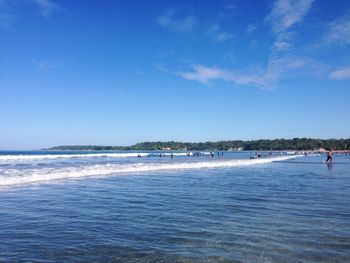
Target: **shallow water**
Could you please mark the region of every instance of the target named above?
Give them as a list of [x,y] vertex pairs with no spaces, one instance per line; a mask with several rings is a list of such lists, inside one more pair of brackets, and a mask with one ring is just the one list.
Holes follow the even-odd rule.
[[[223,158],[176,156],[172,159],[168,157],[127,157],[123,158],[107,157],[54,158],[23,160],[0,160],[0,179],[9,181],[9,177],[33,178],[34,173],[40,177],[46,173],[46,179],[34,184],[22,179],[21,184],[0,186],[0,261],[65,262],[95,261],[124,262],[350,262],[350,156],[336,156],[332,167],[321,163],[323,156],[300,157],[274,162],[257,163],[248,158],[250,153],[225,153]],[[101,165],[118,169],[137,165],[142,167],[166,165],[168,169],[155,169],[106,173],[102,175],[92,174],[78,178],[65,177],[49,179],[48,175],[60,175],[69,168],[70,176],[79,171],[84,174],[89,166],[93,172],[101,171]],[[185,167],[177,164],[186,163]]]

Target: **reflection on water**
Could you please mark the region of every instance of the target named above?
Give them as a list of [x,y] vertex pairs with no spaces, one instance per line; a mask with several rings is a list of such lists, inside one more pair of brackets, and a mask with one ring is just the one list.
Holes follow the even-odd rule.
[[327,165],[327,167],[330,171],[332,169],[333,165],[333,163],[332,162],[328,162]]

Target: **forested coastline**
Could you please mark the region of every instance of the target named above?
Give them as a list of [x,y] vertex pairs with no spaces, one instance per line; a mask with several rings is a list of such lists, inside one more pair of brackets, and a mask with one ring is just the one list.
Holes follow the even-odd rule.
[[241,140],[232,140],[212,142],[177,142],[173,141],[163,142],[143,142],[128,146],[109,146],[87,145],[68,145],[52,147],[44,150],[165,150],[163,149],[172,150],[250,150],[319,150],[320,148],[327,149],[346,150],[350,150],[350,139],[322,139],[300,138],[296,138],[292,139],[283,139],[265,140],[267,139],[245,141]]

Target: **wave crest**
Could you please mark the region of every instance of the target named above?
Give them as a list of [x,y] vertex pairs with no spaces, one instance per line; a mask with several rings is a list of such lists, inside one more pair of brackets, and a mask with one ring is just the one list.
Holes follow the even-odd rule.
[[12,170],[0,171],[0,186],[8,186],[21,184],[34,183],[46,181],[59,180],[73,178],[79,178],[93,176],[103,176],[120,174],[125,173],[133,173],[153,171],[168,170],[206,169],[222,168],[226,168],[240,166],[248,166],[286,160],[297,157],[297,156],[283,156],[267,158],[251,159],[221,160],[202,161],[194,162],[143,163],[129,164],[104,164],[88,165],[76,167],[54,168],[47,168],[26,170],[26,171],[14,169]]

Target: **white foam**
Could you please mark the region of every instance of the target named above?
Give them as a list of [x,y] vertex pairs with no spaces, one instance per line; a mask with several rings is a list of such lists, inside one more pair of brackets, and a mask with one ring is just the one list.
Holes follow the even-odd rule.
[[70,178],[77,178],[102,175],[104,176],[109,175],[114,175],[122,173],[132,173],[152,171],[167,170],[203,169],[226,168],[240,166],[249,166],[259,164],[269,163],[277,161],[282,161],[300,156],[296,155],[294,156],[283,156],[267,158],[230,160],[217,160],[194,162],[183,162],[153,163],[119,164],[89,165],[76,167],[56,168],[48,168],[28,170],[25,171],[21,170],[16,170],[0,171],[0,186],[8,186],[22,184],[33,183],[45,181],[60,180]]
[[151,154],[149,153],[92,153],[90,154],[54,154],[32,155],[0,155],[0,161],[13,161],[34,160],[48,159],[69,158],[83,158],[108,157],[117,158],[134,157],[138,157],[139,154],[142,157],[148,156]]

